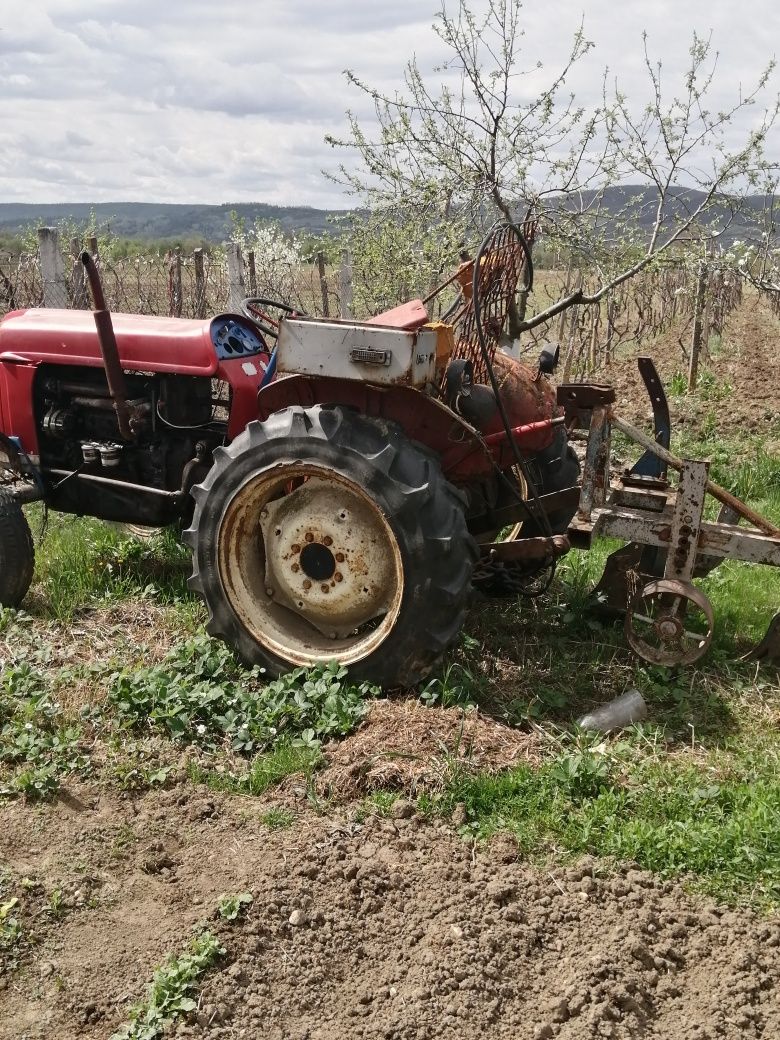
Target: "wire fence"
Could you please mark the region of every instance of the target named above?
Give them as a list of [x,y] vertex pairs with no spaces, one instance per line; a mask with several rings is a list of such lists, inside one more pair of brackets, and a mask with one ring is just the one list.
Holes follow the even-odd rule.
[[[344,250],[339,267],[329,267],[320,252],[311,263],[282,262],[247,251],[245,256],[237,244],[184,254],[178,249],[163,255],[99,256],[95,238],[86,243],[97,262],[110,310],[150,315],[197,318],[239,309],[242,298],[253,296],[278,299],[309,315],[332,317],[352,317],[352,260]],[[742,302],[742,279],[712,259],[694,265],[677,260],[643,272],[623,284],[595,304],[574,307],[522,337],[521,353],[535,352],[543,341],[560,343],[564,380],[583,377],[611,363],[624,343],[641,347],[660,334],[672,330],[678,339],[683,361],[690,366],[690,382],[695,384],[698,353],[706,349],[711,334],[722,335],[725,320]],[[90,308],[80,256],[81,243],[74,238],[65,252],[55,229],[40,229],[38,251],[20,254],[0,253],[0,312],[30,306]],[[538,273],[533,298],[537,312],[580,287],[587,295],[597,287],[581,270],[571,268]]]

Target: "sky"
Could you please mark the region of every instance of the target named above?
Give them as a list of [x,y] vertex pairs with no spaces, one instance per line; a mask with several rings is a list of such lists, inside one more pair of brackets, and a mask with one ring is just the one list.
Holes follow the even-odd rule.
[[[370,130],[372,106],[344,77],[345,68],[382,90],[402,89],[404,63],[414,54],[423,70],[434,70],[448,52],[430,28],[439,0],[40,0],[0,0],[0,202],[73,202],[128,201],[196,203],[262,202],[280,205],[347,206],[351,201],[322,174],[344,158],[324,142],[325,134],[344,135],[346,109],[352,109]],[[597,104],[605,65],[638,106],[649,97],[642,65],[642,30],[647,30],[651,52],[662,60],[664,80],[680,76],[693,30],[709,35],[720,54],[714,98],[720,106],[752,83],[780,40],[780,4],[775,0],[749,0],[736,8],[732,0],[548,0],[525,5],[523,45],[529,67],[540,61],[552,73],[558,66],[580,21],[595,47],[568,82],[581,104]],[[780,128],[775,128],[767,149],[780,162]],[[518,78],[517,91],[526,90],[534,78]]]

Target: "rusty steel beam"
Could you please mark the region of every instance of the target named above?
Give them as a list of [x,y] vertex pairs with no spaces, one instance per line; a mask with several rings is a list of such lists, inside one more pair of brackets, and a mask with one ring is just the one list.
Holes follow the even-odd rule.
[[550,558],[555,559],[567,553],[570,548],[569,539],[564,535],[557,535],[549,537],[538,537],[486,544],[480,547],[481,554],[488,556],[493,560],[510,561],[526,560],[531,561]]
[[[593,536],[612,537],[626,541],[668,549],[672,546],[673,515],[670,510],[662,514],[650,515],[646,512],[608,506],[603,509],[594,509],[591,520],[587,522],[575,516],[569,529],[571,540],[578,546],[588,544]],[[734,525],[706,522],[701,525],[697,552],[720,558],[728,558],[745,562],[780,567],[780,537],[774,538],[759,532]]]

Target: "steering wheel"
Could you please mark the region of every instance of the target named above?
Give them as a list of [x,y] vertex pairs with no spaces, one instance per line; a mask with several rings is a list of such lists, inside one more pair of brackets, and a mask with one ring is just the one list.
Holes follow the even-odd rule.
[[[249,297],[242,300],[240,307],[242,313],[264,333],[274,339],[278,339],[279,326],[282,315],[297,315],[301,313],[288,305],[277,300],[255,297]],[[275,316],[275,312],[281,312],[281,316]]]

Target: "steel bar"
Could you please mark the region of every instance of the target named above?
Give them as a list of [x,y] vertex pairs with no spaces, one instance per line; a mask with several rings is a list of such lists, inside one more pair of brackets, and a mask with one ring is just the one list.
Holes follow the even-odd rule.
[[181,499],[187,495],[180,490],[171,491],[133,483],[117,479],[104,477],[97,474],[90,474],[77,471],[72,471],[50,468],[45,468],[41,472],[46,476],[73,478],[112,487],[118,490],[124,490],[171,499]]
[[[654,516],[642,511],[616,508],[609,505],[603,509],[595,509],[589,522],[575,516],[569,528],[569,536],[577,548],[595,536],[612,537],[630,542],[670,549],[672,537],[673,511],[669,510]],[[718,558],[728,558],[745,562],[780,567],[780,537],[775,538],[757,531],[732,525],[704,522],[701,526],[697,551]]]
[[[717,500],[733,509],[757,528],[774,538],[780,538],[780,529],[771,523],[721,486],[708,479],[706,489]],[[682,471],[683,461],[665,449],[640,430],[630,424],[611,411],[610,420],[614,426],[641,446],[655,454],[678,472]]]

